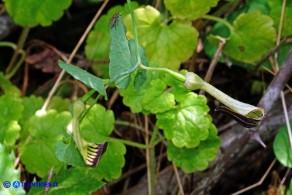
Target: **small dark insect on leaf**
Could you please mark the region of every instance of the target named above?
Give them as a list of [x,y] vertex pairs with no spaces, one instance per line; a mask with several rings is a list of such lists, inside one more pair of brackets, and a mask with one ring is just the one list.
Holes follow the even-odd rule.
[[121,15],[120,13],[116,12],[110,20],[109,23],[109,27],[111,28],[115,26],[118,20]]

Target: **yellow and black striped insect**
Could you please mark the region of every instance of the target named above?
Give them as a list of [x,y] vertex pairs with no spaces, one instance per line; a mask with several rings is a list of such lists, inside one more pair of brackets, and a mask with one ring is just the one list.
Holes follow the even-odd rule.
[[115,27],[119,19],[119,17],[122,15],[120,13],[116,12],[110,20],[108,26],[109,24],[110,29],[111,28]]

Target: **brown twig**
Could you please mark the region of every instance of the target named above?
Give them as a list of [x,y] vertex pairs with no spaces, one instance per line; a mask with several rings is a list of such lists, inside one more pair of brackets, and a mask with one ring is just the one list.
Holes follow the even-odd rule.
[[[80,39],[75,47],[71,53],[69,58],[70,59],[66,60],[66,63],[71,63],[71,62],[81,45],[82,44],[98,18],[109,1],[110,0],[105,0],[100,8],[97,12],[96,14],[90,23]],[[63,69],[62,71],[58,77],[53,87],[50,91],[46,100],[42,108],[42,110],[44,110],[46,109],[51,98],[57,89],[61,80],[63,77],[65,73],[65,72]]]
[[270,172],[276,161],[276,159],[274,159],[264,174],[261,179],[257,182],[243,189],[232,194],[233,195],[238,195],[250,190],[251,189],[252,189],[262,184],[263,182],[266,178],[269,172]]
[[270,84],[266,91],[266,92],[260,100],[258,104],[258,106],[264,108],[267,114],[269,112],[275,103],[276,101],[280,96],[280,94],[285,85],[288,81],[292,74],[292,50],[291,50],[288,55],[283,65],[279,70]]
[[[49,175],[47,181],[47,183],[51,182],[52,177],[54,172],[54,168],[52,167],[50,170]],[[51,186],[46,186],[45,189],[45,195],[47,195],[49,191],[50,187]]]
[[[218,43],[218,46],[214,56],[211,62],[206,75],[204,79],[205,81],[209,83],[210,81],[216,66],[222,51],[223,47],[225,43],[225,40],[224,39],[220,39]],[[200,94],[202,94],[203,96],[204,92],[203,89],[202,91],[201,89]]]

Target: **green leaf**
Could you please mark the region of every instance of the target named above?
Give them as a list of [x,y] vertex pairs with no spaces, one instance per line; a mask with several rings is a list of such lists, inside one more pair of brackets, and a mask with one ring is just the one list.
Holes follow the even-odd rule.
[[262,94],[265,90],[266,88],[267,90],[267,83],[263,81],[259,80],[255,80],[255,78],[252,82],[251,87],[251,95],[258,94]]
[[6,78],[2,72],[0,72],[0,86],[3,90],[5,94],[13,95],[19,97],[21,96],[21,92],[20,91],[16,86],[11,83],[9,79]]
[[201,143],[199,142],[207,139],[209,135],[209,128],[211,124],[211,118],[208,114],[209,108],[207,105],[206,97],[189,92],[183,96],[179,95],[176,95],[176,100],[180,103],[174,109],[161,113],[157,114],[157,124],[159,128],[163,129],[167,139],[171,140],[175,146],[181,148],[183,147],[192,148],[197,146]]
[[167,87],[165,83],[161,80],[157,79],[152,81],[151,81],[147,91],[148,92],[143,95],[142,100],[143,108],[153,114],[164,112],[171,109],[175,107],[175,99],[173,94],[167,92]]
[[133,112],[155,113],[167,111],[175,106],[174,96],[167,90],[167,86],[164,81],[160,79],[158,74],[148,71],[146,80],[139,88],[135,88],[135,87],[132,81],[127,89],[119,91],[123,98],[123,103],[131,108],[132,113]]
[[7,121],[12,120],[16,120],[20,119],[22,115],[23,107],[21,98],[14,96],[10,94],[7,94],[0,96],[0,110],[1,110],[0,114],[0,118],[5,118]]
[[[108,58],[109,49],[110,41],[110,29],[108,26],[110,20],[116,12],[124,14],[125,15],[129,13],[128,5],[126,3],[124,6],[120,6],[120,5],[112,7],[107,13],[106,15],[102,15],[99,20],[98,20],[94,26],[94,29],[90,32],[86,41],[85,52],[86,57],[90,60],[95,61],[107,60]],[[136,8],[139,5],[135,2],[132,2],[132,7]],[[100,65],[95,65],[98,66]]]
[[[75,168],[73,168],[66,170],[62,170],[60,173],[55,176],[53,176],[51,182],[58,182],[58,186],[56,187],[51,187],[49,190],[49,194],[52,195],[67,194],[74,195],[78,195],[91,194],[100,188],[104,185],[104,183],[90,176],[83,171],[81,171]],[[44,193],[44,189],[35,187],[30,189],[29,194],[34,195],[43,195]],[[46,179],[41,181],[47,182],[47,177]]]
[[[188,59],[192,55],[193,51],[197,46],[198,33],[196,29],[192,27],[191,23],[181,23],[178,21],[173,21],[169,26],[165,23],[161,22],[161,16],[159,11],[149,5],[144,8],[139,8],[135,10],[135,14],[137,22],[137,27],[139,35],[139,40],[143,47],[145,48],[147,59],[152,62],[152,66],[156,66],[168,68],[173,70],[177,70],[182,62]],[[125,19],[125,23],[127,30],[127,35],[129,38],[133,38],[133,29],[130,14]]]
[[68,137],[67,139],[66,137],[66,141],[63,140],[56,143],[55,148],[55,153],[57,158],[61,161],[69,165],[76,166],[85,166],[84,160],[83,159],[72,137]]
[[[13,152],[12,151],[9,155],[8,149],[5,146],[5,145],[0,144],[0,157],[1,155],[0,162],[0,184],[1,182],[0,189],[0,194],[7,194],[20,195],[25,194],[23,187],[17,188],[12,187],[12,182],[15,181],[20,181],[20,171],[19,169],[15,169],[14,166],[15,156]],[[4,181],[8,181],[11,183],[11,187],[9,188],[5,188],[3,185]]]
[[273,26],[273,20],[268,16],[263,15],[258,11],[254,11],[256,12],[252,12],[245,14],[241,14],[234,22],[234,30],[231,34],[230,40],[224,45],[223,52],[232,58],[236,60],[244,62],[253,64],[258,60],[272,48],[274,44],[276,37],[276,32]]
[[110,134],[111,134],[114,128],[114,115],[112,110],[106,110],[102,105],[96,104],[87,112],[80,125],[80,129],[81,137],[87,141],[92,143],[96,143],[100,144],[105,142]]
[[210,136],[209,136],[207,140],[201,142],[199,146],[194,148],[185,148],[187,147],[179,148],[174,145],[175,144],[169,143],[167,146],[167,153],[168,159],[174,162],[177,166],[181,167],[183,171],[187,173],[191,173],[197,170],[201,171],[207,168],[208,166],[209,161],[213,160],[217,155],[219,147],[220,147],[220,140],[218,136],[216,136],[217,132],[215,125],[211,125],[209,131]]
[[[290,36],[292,35],[292,3],[291,1],[287,1],[284,13],[285,13],[283,21],[283,25],[281,34],[283,37]],[[280,18],[281,14],[282,4],[283,2],[280,0],[269,0],[269,4],[271,9],[270,15],[273,19],[275,23],[275,27],[278,28],[279,26]]]
[[[207,55],[212,59],[217,49],[219,40],[217,36],[229,39],[230,33],[229,29],[224,24],[219,22],[214,25],[208,35],[204,42],[204,50]],[[237,18],[240,14],[252,12],[256,11],[260,11],[262,14],[267,15],[269,14],[270,10],[267,0],[249,0],[239,9],[235,10],[227,16],[226,21],[227,19],[229,23],[233,23]],[[230,59],[231,58],[226,58],[226,56],[220,56],[219,61],[224,63],[228,63],[228,66],[234,65],[239,66],[245,68],[254,68],[254,65],[249,64]],[[271,66],[272,65],[267,66],[266,64],[265,67],[270,68]],[[281,52],[279,52],[279,55],[281,55]],[[283,63],[278,63],[281,64]]]
[[[86,57],[94,63],[92,67],[95,72],[96,72],[98,76],[105,78],[109,78],[109,64],[107,63],[101,63],[108,60],[108,57],[110,45],[110,33],[108,25],[110,20],[116,12],[121,13],[124,15],[130,12],[127,4],[126,3],[123,7],[119,5],[113,7],[108,11],[106,15],[101,16],[99,20],[96,23],[93,30],[90,32],[86,41],[85,50]],[[132,2],[132,7],[136,8],[137,6],[138,8],[138,3],[134,2]]]
[[[145,83],[141,85],[139,89],[138,89],[135,87],[133,82],[130,82],[129,86],[125,89],[124,90],[120,90],[120,95],[123,96],[123,103],[131,108],[131,112],[136,113],[142,112],[143,111],[142,98],[145,93],[146,93],[148,84],[145,84]],[[146,81],[147,83],[147,80]]]
[[[230,36],[230,32],[228,28],[222,23],[216,23],[212,28],[208,34],[205,38],[204,43],[204,51],[208,56],[208,57],[212,59],[218,47],[219,40],[218,37],[227,38]],[[224,58],[225,57],[221,55],[220,57],[219,55],[219,61],[225,63]]]
[[144,83],[146,82],[147,78],[146,70],[144,69],[139,69],[137,72],[136,76],[135,74],[134,85],[135,89],[139,90],[140,88],[143,84]]
[[24,145],[21,149],[21,161],[25,166],[27,170],[31,173],[36,173],[39,177],[43,177],[47,174],[48,174],[51,168],[54,167],[54,171],[58,173],[59,169],[63,166],[63,163],[59,161],[56,157],[54,152],[54,148],[55,142],[49,141],[47,140],[35,139]]
[[32,96],[28,96],[30,97],[23,97],[22,102],[22,103],[24,107],[22,114],[22,116],[19,121],[20,127],[21,125],[21,135],[20,139],[23,144],[29,135],[28,127],[29,125],[29,120],[36,112],[38,110],[41,108],[44,102],[42,98],[40,97]]
[[170,10],[171,14],[175,17],[177,17],[183,19],[195,20],[209,12],[211,8],[216,6],[219,0],[210,0],[206,1],[196,0],[186,0],[182,1],[176,0],[165,0],[164,2],[167,9]]
[[25,129],[27,129],[28,122],[30,117],[32,117],[36,112],[38,110],[41,108],[44,102],[42,97],[37,97],[33,95],[31,96],[29,96],[23,97],[22,102],[24,108],[22,113],[22,117],[19,122],[21,126],[25,126]]
[[[290,168],[292,167],[292,151],[290,143],[289,138],[287,131],[287,127],[282,127],[277,134],[273,143],[273,149],[276,157],[279,162],[284,166]],[[292,124],[291,122],[290,124]]]
[[52,24],[52,22],[58,20],[63,14],[65,9],[66,9],[70,6],[71,2],[71,0],[66,0],[58,1],[60,0],[40,1],[36,0],[22,1],[8,0],[4,0],[6,9],[8,12],[12,17],[15,23],[24,27],[33,27],[37,25],[48,26]]
[[17,121],[7,121],[3,118],[0,118],[0,143],[3,143],[7,145],[8,146],[13,146],[18,138],[19,138],[20,133],[20,129],[21,129]]
[[4,143],[9,146],[13,146],[18,138],[19,138],[21,128],[17,121],[21,118],[22,114],[21,114],[23,109],[22,100],[18,97],[11,94],[6,94],[1,96],[0,97],[0,111],[1,109],[0,116],[0,143]]
[[118,16],[114,25],[111,29],[110,34],[111,32],[111,40],[109,57],[110,59],[109,71],[109,75],[111,80],[114,81],[116,86],[121,89],[125,89],[128,85],[130,81],[130,78],[129,73],[133,72],[135,70],[131,71],[128,70],[130,70],[134,67],[137,62],[133,64],[132,65],[130,46],[128,40],[126,39],[125,32],[125,28],[123,24],[121,16]]
[[92,169],[93,168],[86,168],[89,175],[99,180],[104,179],[108,181],[119,178],[120,177],[122,173],[122,169],[125,163],[125,161],[124,156],[126,152],[126,148],[123,143],[119,142],[109,142],[107,146],[107,148],[105,152],[102,156],[99,163],[96,168]]
[[62,139],[64,132],[71,118],[70,113],[68,112],[57,113],[55,110],[51,110],[46,113],[38,115],[32,116],[30,120],[28,128],[30,133],[32,137],[31,141],[23,145],[21,149],[21,160],[25,166],[27,170],[31,173],[35,173],[39,176],[42,177],[47,174],[53,166],[56,172],[60,169],[63,164],[56,157],[54,151],[54,146],[56,142]]
[[103,82],[103,80],[93,75],[82,69],[77,67],[70,64],[67,64],[61,61],[59,61],[59,66],[71,75],[76,79],[82,82],[88,86],[95,90],[107,98],[106,92],[105,89]]
[[266,15],[270,12],[270,8],[268,4],[268,0],[253,0],[246,2],[247,3],[243,6],[246,6],[246,10],[249,12],[255,11],[257,10]]
[[63,98],[59,96],[53,96],[47,108],[47,110],[53,109],[59,111],[57,112],[67,111],[70,103],[70,100],[68,99]]
[[29,126],[29,130],[30,134],[36,138],[52,142],[58,141],[63,137],[62,133],[66,128],[69,122],[70,122],[71,116],[69,112],[56,113],[58,112],[54,110],[49,110],[46,114],[42,115],[35,115],[30,118]]

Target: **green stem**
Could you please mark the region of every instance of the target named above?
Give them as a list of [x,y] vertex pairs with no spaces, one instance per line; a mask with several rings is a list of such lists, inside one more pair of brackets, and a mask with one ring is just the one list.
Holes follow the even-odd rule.
[[106,85],[110,85],[111,84],[111,80],[109,79],[103,79],[103,84]]
[[86,159],[86,153],[84,149],[83,148],[83,141],[80,134],[80,118],[84,111],[85,107],[85,106],[82,101],[78,100],[73,103],[72,116],[72,122],[73,134],[73,138],[76,144],[76,145],[80,152],[84,160]]
[[82,96],[81,101],[84,102],[88,101],[95,92],[96,91],[92,89],[92,90],[87,93],[86,94]]
[[151,147],[149,149],[149,162],[150,176],[151,180],[150,178],[151,193],[149,194],[154,195],[156,190],[155,189],[156,184],[155,169],[156,165],[155,158],[155,141],[158,133],[158,129],[159,128],[155,127],[150,140],[150,143],[149,143]]
[[129,121],[115,120],[115,124],[118,125],[131,127],[139,130],[144,132],[146,130],[144,128],[136,124],[128,122]]
[[169,74],[175,78],[176,79],[182,82],[185,82],[186,80],[185,76],[179,73],[178,73],[166,68],[152,67],[148,67],[141,64],[140,63],[139,67],[146,70],[153,71],[158,71],[165,72]]
[[17,46],[15,43],[3,41],[4,42],[0,42],[0,47],[10,47],[15,50],[16,50]]
[[81,122],[86,115],[91,109],[95,104],[97,101],[101,96],[99,93],[98,95],[88,108],[86,109],[80,117],[80,124]]
[[159,130],[155,125],[155,127],[150,140],[150,146],[152,147],[154,144],[156,140],[157,134],[158,136],[158,130]]
[[157,139],[155,141],[152,145],[154,147],[155,146],[166,139],[164,136],[162,136]]
[[6,74],[6,78],[10,79],[17,71],[20,67],[24,60],[26,55],[25,51],[23,51],[22,48],[19,52],[19,53],[21,56],[15,66],[13,66],[12,70],[8,73]]
[[215,21],[218,22],[220,22],[224,24],[230,31],[231,34],[234,30],[232,25],[226,20],[215,16],[209,15],[205,15],[203,16],[202,17],[202,18]]
[[6,74],[12,74],[9,72],[11,72],[17,59],[18,54],[20,50],[22,50],[23,47],[27,37],[30,29],[29,27],[26,27],[23,29],[17,44],[17,48],[14,52],[10,62],[7,68],[6,69]]
[[121,142],[125,144],[126,145],[127,145],[135,147],[142,149],[146,149],[147,148],[146,145],[131,141],[121,139],[110,137],[108,138],[108,142]]
[[135,15],[131,5],[131,0],[127,0],[128,5],[130,12],[132,20],[133,29],[134,33],[134,38],[136,46],[137,59],[137,63],[139,64],[141,63],[141,59],[139,51],[138,33],[137,29],[137,25]]

